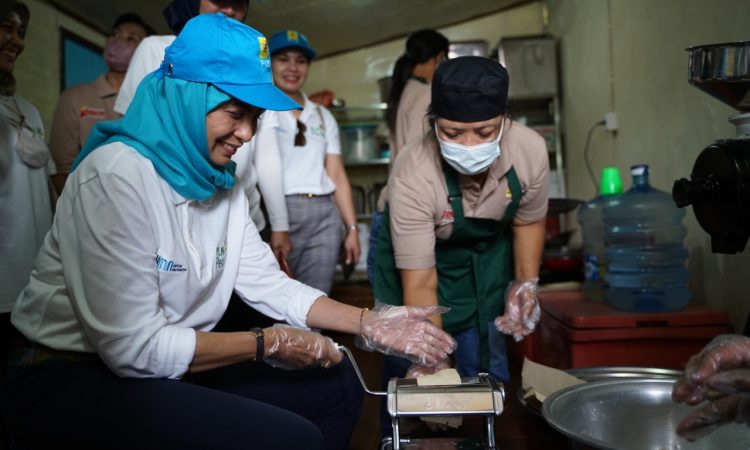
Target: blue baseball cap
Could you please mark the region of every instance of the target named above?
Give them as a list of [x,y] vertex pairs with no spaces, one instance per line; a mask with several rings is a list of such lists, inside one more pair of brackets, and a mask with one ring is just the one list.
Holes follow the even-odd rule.
[[310,60],[315,59],[316,53],[314,49],[310,47],[307,37],[303,34],[295,30],[287,29],[278,32],[272,35],[269,40],[269,46],[271,54],[286,48],[297,48],[303,51]]
[[264,109],[280,111],[302,108],[273,84],[267,39],[261,33],[246,25],[221,13],[200,15],[190,19],[175,40],[166,50],[161,69],[164,76],[195,82],[208,83],[242,102]]

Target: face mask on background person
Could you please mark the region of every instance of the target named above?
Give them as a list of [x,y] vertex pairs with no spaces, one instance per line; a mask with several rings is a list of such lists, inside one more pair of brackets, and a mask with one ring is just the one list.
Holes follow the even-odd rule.
[[105,46],[104,55],[105,62],[110,69],[115,72],[126,72],[131,58],[136,48],[120,39],[108,39]]
[[500,131],[497,138],[493,140],[475,145],[469,146],[454,143],[440,139],[436,125],[436,133],[440,148],[441,154],[448,164],[461,174],[468,175],[475,175],[484,171],[500,156],[500,142],[504,129],[504,119]]

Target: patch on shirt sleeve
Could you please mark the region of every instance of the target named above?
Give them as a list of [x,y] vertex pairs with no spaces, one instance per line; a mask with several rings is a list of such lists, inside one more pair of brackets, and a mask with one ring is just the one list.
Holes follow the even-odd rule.
[[188,270],[184,265],[176,263],[176,262],[163,257],[157,254],[155,260],[157,270],[165,272],[184,272]]
[[225,264],[226,254],[226,247],[224,243],[223,245],[217,246],[216,249],[216,262],[215,264],[217,269],[221,269],[223,268]]
[[437,225],[439,226],[449,224],[454,222],[454,213],[451,207],[450,206],[446,206],[441,215]]

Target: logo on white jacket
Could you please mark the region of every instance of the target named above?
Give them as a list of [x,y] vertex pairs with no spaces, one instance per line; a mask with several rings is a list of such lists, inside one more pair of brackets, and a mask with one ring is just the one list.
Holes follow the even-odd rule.
[[171,260],[165,258],[160,255],[156,255],[155,259],[157,270],[165,272],[184,272],[188,269],[181,264],[178,264]]
[[221,245],[216,247],[216,267],[217,269],[221,269],[223,268],[225,264],[226,254],[226,247],[225,245]]

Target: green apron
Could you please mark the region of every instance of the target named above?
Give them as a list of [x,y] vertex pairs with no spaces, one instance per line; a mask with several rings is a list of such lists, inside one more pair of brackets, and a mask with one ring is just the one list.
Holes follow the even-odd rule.
[[[454,217],[453,232],[447,240],[438,240],[435,245],[436,267],[438,278],[438,304],[452,308],[443,318],[443,328],[450,333],[475,327],[479,329],[481,362],[482,370],[489,370],[488,324],[504,310],[504,293],[513,276],[513,261],[511,224],[519,205],[522,193],[521,187],[513,166],[506,174],[512,200],[508,206],[502,220],[464,217],[461,194],[456,172],[444,163],[443,168]],[[390,227],[389,206],[385,207],[376,252],[374,294],[377,301],[398,306],[403,303],[403,291],[399,272],[395,265]]]

